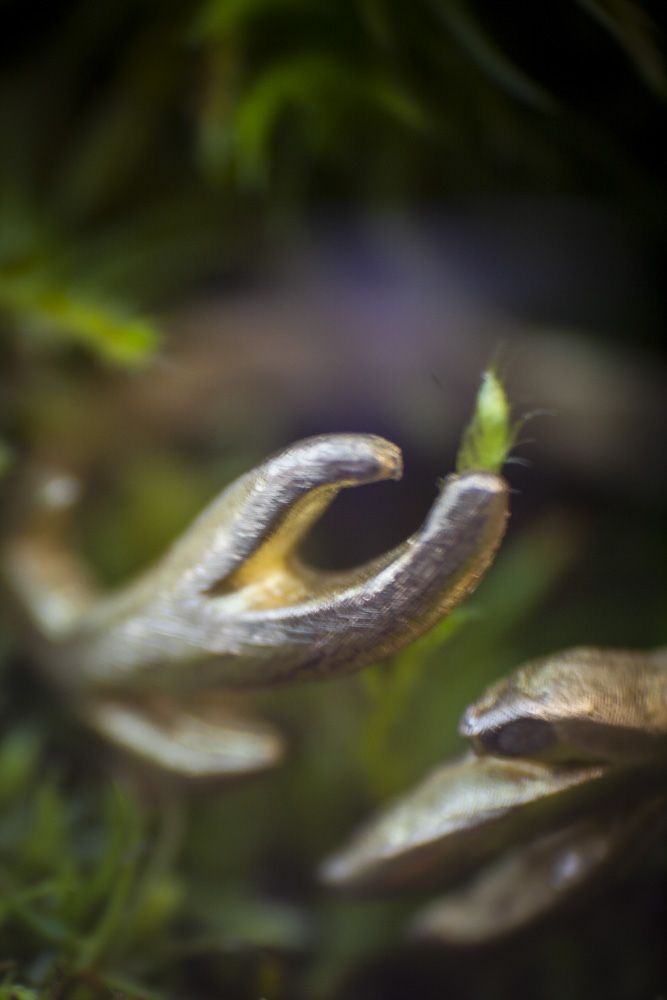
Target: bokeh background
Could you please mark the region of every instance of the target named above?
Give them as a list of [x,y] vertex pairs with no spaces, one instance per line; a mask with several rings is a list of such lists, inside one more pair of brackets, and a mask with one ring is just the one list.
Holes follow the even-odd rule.
[[0,997],[20,1000],[125,997],[250,1000],[511,997],[655,1000],[667,992],[667,858],[661,845],[566,914],[481,951],[415,947],[402,934],[416,900],[349,901],[326,894],[314,877],[319,863],[368,813],[460,748],[455,726],[462,710],[487,684],[527,658],[578,643],[647,648],[667,643],[667,485],[664,249],[667,238],[665,14],[662,4],[625,0],[555,0],[537,5],[466,0],[244,0],[54,2],[39,9],[4,0],[0,38],[0,491],[9,512],[29,462],[74,468],[86,483],[75,539],[109,586],[151,561],[219,487],[275,449],[308,434],[342,430],[379,432],[402,446],[405,479],[343,494],[311,535],[307,555],[320,566],[351,566],[397,543],[418,526],[454,458],[484,368],[493,360],[503,373],[516,414],[531,414],[505,473],[513,488],[511,528],[496,564],[440,646],[342,681],[286,688],[251,700],[289,734],[292,753],[280,770],[231,786],[189,788],[137,770],[77,727],[31,672],[10,610],[2,616],[2,740],[0,754]]

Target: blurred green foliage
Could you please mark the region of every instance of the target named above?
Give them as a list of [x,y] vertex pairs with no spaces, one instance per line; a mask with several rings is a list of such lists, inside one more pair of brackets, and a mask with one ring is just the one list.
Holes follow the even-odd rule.
[[147,848],[147,815],[128,791],[109,783],[100,791],[82,785],[73,797],[57,767],[50,766],[42,735],[36,728],[16,727],[3,741],[0,751],[0,800],[3,806],[0,827],[1,927],[7,979],[5,996],[19,995],[12,978],[25,976],[37,990],[48,987],[54,996],[104,996],[112,989],[130,996],[152,997],[146,988],[133,986],[129,978],[114,973],[128,953],[138,956],[160,940],[181,896],[179,884],[170,871],[169,821],[163,817],[151,831],[150,853]]
[[[666,75],[656,29],[644,7],[633,0],[581,0],[579,7],[562,2],[538,13],[540,45],[526,5],[499,6],[471,0],[261,0],[201,0],[197,3],[105,1],[92,8],[80,0],[58,1],[37,21],[17,0],[5,4],[0,77],[0,134],[4,139],[0,176],[0,313],[4,327],[82,343],[113,363],[136,365],[156,348],[157,330],[141,311],[170,301],[183,287],[218,273],[226,260],[238,258],[285,211],[335,197],[384,206],[493,191],[606,192],[662,212],[658,189],[662,160],[642,154],[643,138],[631,145],[638,118],[626,113],[628,87],[642,110],[647,140],[662,115]],[[613,43],[629,62],[615,57]]]
[[7,446],[0,440],[0,476],[2,476],[8,469],[11,463],[11,452]]
[[76,290],[72,292],[58,285],[40,287],[34,276],[24,284],[15,274],[0,286],[0,303],[9,314],[17,318],[26,332],[33,335],[42,333],[64,337],[92,348],[103,360],[129,366],[142,361],[154,351],[158,341],[158,330],[149,322],[141,318],[124,316],[114,307],[91,299],[87,300]]

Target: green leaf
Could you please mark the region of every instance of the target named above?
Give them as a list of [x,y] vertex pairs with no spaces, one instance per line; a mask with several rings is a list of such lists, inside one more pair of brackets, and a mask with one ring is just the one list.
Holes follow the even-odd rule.
[[463,434],[456,465],[457,472],[461,473],[472,470],[484,470],[499,473],[514,443],[522,421],[512,422],[510,405],[501,379],[493,368],[489,368],[483,375],[472,419]]

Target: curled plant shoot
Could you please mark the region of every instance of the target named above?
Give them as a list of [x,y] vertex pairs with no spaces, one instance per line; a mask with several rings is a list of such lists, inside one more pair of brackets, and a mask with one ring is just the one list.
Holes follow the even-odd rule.
[[304,564],[298,551],[306,533],[343,488],[402,476],[400,449],[384,439],[367,434],[332,434],[304,440],[274,455],[221,492],[153,567],[113,594],[100,592],[68,539],[68,523],[75,509],[76,483],[63,476],[43,476],[41,488],[32,490],[32,514],[4,547],[3,574],[27,620],[33,658],[75,713],[107,739],[173,772],[189,775],[238,774],[275,764],[282,752],[282,741],[269,725],[235,715],[229,691],[350,674],[403,648],[451,613],[472,591],[491,564],[503,536],[508,514],[508,486],[497,473],[481,467],[447,477],[421,527],[399,547],[349,572],[326,572]]

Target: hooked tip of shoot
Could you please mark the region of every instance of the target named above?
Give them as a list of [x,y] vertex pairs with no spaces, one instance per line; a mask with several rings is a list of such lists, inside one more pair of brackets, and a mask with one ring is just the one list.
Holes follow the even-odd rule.
[[459,474],[470,471],[482,470],[496,473],[500,472],[516,440],[521,421],[512,421],[511,407],[502,381],[495,367],[489,367],[483,373],[472,418],[463,433],[457,457],[456,470]]

